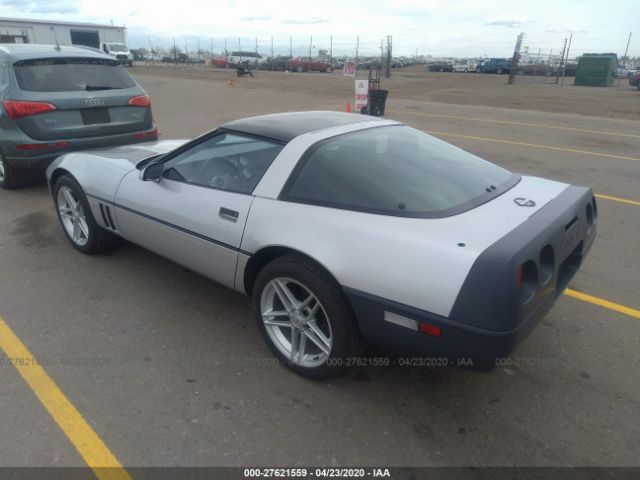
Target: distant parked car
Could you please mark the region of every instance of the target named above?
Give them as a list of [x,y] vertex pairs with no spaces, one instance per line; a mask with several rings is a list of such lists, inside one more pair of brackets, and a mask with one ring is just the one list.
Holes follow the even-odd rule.
[[228,65],[225,57],[217,57],[219,58],[215,58],[212,60],[212,64],[214,67],[221,68],[227,68]]
[[452,72],[453,70],[453,65],[447,63],[441,62],[437,63],[434,63],[427,66],[428,71],[437,72]]
[[626,78],[630,77],[635,73],[638,71],[624,67],[620,67],[618,68],[617,68],[615,73],[617,78]]
[[511,68],[511,60],[507,59],[499,58],[491,58],[478,66],[478,71],[481,73],[496,73],[498,74],[509,73]]
[[84,150],[154,140],[159,136],[153,121],[149,97],[117,60],[95,49],[81,47],[28,44],[0,44],[0,63],[4,80],[0,84],[0,187],[8,190],[25,185],[29,170],[44,169],[60,154],[73,150]]
[[302,72],[307,72],[311,71],[324,72],[331,71],[332,69],[331,65],[327,62],[320,60],[311,60],[300,58],[295,58],[288,61],[289,71]]
[[466,73],[471,72],[475,72],[477,71],[477,67],[475,63],[471,62],[466,62],[468,63],[463,63],[455,64],[453,67],[453,71],[456,72],[462,72]]
[[629,77],[629,82],[630,86],[634,86],[640,89],[640,72],[636,72]]
[[227,58],[227,64],[236,66],[248,62],[251,67],[257,67],[267,61],[267,59],[258,53],[249,51],[233,51]]

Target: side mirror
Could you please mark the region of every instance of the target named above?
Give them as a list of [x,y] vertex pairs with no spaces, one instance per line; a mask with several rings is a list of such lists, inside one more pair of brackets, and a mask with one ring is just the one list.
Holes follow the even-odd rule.
[[159,182],[162,177],[163,171],[163,163],[152,163],[146,167],[143,171],[142,176],[142,181],[150,181]]

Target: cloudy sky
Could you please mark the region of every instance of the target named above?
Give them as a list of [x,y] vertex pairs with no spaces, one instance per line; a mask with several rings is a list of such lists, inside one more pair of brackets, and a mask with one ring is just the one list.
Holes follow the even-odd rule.
[[311,35],[314,49],[328,48],[332,35],[334,55],[352,55],[356,45],[356,36],[360,36],[360,53],[377,54],[382,36],[392,35],[395,55],[472,56],[507,56],[512,52],[517,33],[526,32],[525,44],[532,51],[560,50],[565,38],[573,31],[572,53],[612,51],[623,55],[629,33],[635,34],[631,41],[630,56],[640,56],[640,0],[495,0],[298,0],[50,0],[40,1],[18,0],[0,0],[0,17],[11,17],[71,20],[126,25],[128,29],[128,41],[133,46],[168,46],[174,36],[180,48],[196,49],[199,41],[201,48],[209,49],[213,41],[214,52],[223,50],[226,36],[229,49],[237,49],[239,36],[242,49],[254,49],[257,37],[259,51],[269,54],[272,36],[276,52],[288,51],[292,35],[294,54],[308,52]]

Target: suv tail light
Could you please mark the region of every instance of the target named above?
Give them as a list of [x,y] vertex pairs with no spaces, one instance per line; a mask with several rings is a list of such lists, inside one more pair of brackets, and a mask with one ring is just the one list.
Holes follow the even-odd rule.
[[44,102],[23,101],[13,100],[4,100],[2,103],[8,116],[14,120],[29,116],[45,113],[57,110],[57,107],[52,104]]
[[129,99],[127,103],[131,106],[144,107],[149,108],[151,105],[150,99],[148,95],[145,94],[141,95],[135,96]]

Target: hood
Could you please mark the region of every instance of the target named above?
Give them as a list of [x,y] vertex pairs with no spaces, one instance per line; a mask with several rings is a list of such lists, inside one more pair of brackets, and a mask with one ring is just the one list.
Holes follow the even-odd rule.
[[150,157],[167,153],[179,147],[189,140],[184,139],[178,140],[164,140],[146,143],[142,143],[92,150],[86,153],[93,156],[111,159],[119,159],[127,161],[135,165],[141,161]]

